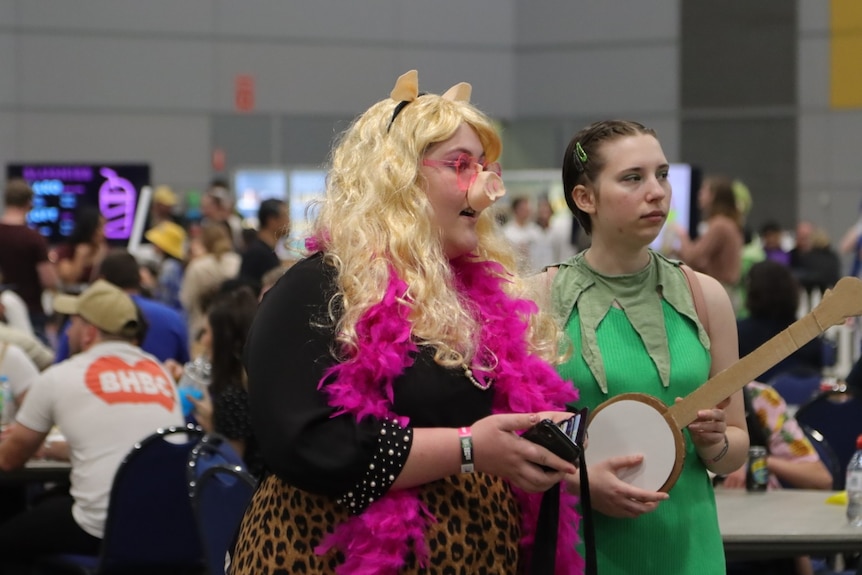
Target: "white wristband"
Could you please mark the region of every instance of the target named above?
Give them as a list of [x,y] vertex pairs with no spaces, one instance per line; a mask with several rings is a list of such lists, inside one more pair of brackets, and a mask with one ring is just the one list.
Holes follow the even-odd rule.
[[471,473],[474,471],[473,446],[471,431],[471,427],[462,427],[458,429],[459,435],[461,451],[461,473]]

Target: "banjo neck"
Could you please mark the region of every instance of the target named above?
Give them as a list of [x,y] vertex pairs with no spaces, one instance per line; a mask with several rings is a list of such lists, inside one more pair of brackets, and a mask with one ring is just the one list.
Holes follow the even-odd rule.
[[695,420],[699,410],[710,409],[742,388],[762,373],[787,357],[832,326],[842,322],[848,317],[862,314],[862,279],[846,277],[840,280],[832,291],[827,291],[820,304],[807,314],[742,359],[718,373],[697,389],[675,404],[668,407],[668,414],[681,430]]

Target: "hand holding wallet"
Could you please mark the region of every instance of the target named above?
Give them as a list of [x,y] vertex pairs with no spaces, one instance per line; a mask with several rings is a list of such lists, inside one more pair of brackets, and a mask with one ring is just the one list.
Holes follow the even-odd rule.
[[[570,463],[577,465],[581,455],[586,424],[586,409],[578,412],[570,418],[558,424],[549,419],[542,420],[523,433],[522,437],[544,447],[559,457]],[[548,471],[554,471],[554,469],[546,466],[539,466]]]

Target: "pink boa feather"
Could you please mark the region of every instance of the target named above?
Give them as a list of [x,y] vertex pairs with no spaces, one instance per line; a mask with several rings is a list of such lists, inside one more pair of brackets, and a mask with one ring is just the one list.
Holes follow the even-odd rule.
[[[453,264],[458,289],[478,317],[484,318],[479,350],[492,350],[498,364],[488,377],[493,378],[494,413],[523,413],[562,409],[565,403],[577,399],[577,393],[571,384],[562,380],[552,367],[527,351],[526,336],[529,316],[538,310],[534,302],[510,298],[501,287],[507,274],[502,266],[492,262],[473,262],[463,258]],[[319,385],[328,395],[336,414],[351,413],[361,420],[366,417],[394,419],[405,427],[410,419],[391,413],[393,381],[412,364],[412,355],[418,349],[411,337],[408,306],[403,303],[408,286],[393,271],[382,301],[370,308],[357,325],[359,351],[353,359],[329,368]],[[344,553],[346,560],[336,571],[341,575],[396,575],[412,548],[420,565],[426,565],[428,554],[424,537],[426,529],[435,519],[419,500],[416,489],[398,491],[392,490],[361,513],[338,526],[314,552],[322,554],[335,547]],[[561,500],[556,569],[558,575],[582,573],[584,562],[575,550],[579,518],[574,508],[577,498],[564,492]],[[522,512],[522,551],[528,559],[533,542],[542,494],[530,494],[513,487]],[[487,375],[474,369],[474,377],[484,382]]]

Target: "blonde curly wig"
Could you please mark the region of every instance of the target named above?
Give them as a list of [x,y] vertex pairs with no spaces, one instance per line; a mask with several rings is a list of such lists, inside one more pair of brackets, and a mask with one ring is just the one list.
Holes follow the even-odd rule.
[[[452,271],[437,230],[431,220],[432,209],[424,191],[426,183],[418,168],[429,146],[449,139],[464,122],[474,129],[481,143],[488,163],[498,160],[502,147],[501,140],[490,119],[467,101],[453,101],[434,94],[424,94],[406,105],[393,120],[396,101],[388,98],[369,107],[339,138],[331,154],[325,197],[321,202],[312,233],[330,263],[338,269],[337,294],[329,306],[344,360],[352,356],[357,348],[356,324],[366,311],[380,301],[387,288],[391,269],[408,284],[413,339],[417,344],[433,346],[437,363],[449,367],[468,365],[474,356],[479,326],[454,287]],[[467,257],[500,262],[506,270],[515,270],[515,254],[499,233],[490,209],[482,212],[477,221],[478,248]],[[556,359],[558,330],[545,314],[531,318],[531,350],[548,359]],[[522,282],[513,275],[507,285],[511,295],[523,294]]]

